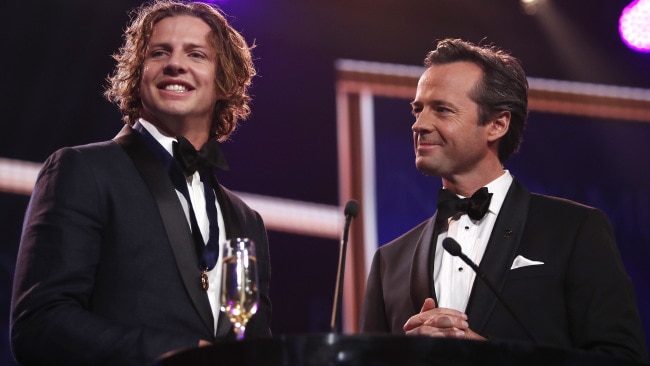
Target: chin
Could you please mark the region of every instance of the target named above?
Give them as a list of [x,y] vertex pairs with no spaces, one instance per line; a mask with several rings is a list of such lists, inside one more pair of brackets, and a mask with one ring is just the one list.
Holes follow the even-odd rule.
[[416,167],[419,172],[425,175],[430,176],[440,176],[440,174],[438,170],[434,168],[432,168],[422,164],[416,164]]

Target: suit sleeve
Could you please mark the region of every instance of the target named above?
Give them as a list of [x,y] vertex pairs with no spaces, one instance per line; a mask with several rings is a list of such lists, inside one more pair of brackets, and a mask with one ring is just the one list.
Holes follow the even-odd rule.
[[579,228],[567,273],[566,291],[568,318],[570,320],[569,331],[577,347],[605,353],[621,358],[647,362],[647,351],[642,327],[631,280],[627,275],[618,251],[610,222],[600,210],[591,210]]
[[48,159],[39,174],[26,214],[16,267],[12,297],[11,320],[11,346],[15,357],[22,365],[37,364],[116,364],[125,365],[149,363],[163,352],[198,344],[198,338],[142,327],[119,324],[94,314],[91,308],[95,276],[102,253],[102,242],[107,234],[104,230],[110,209],[93,176],[91,165],[74,149],[63,149]]
[[365,293],[362,307],[359,330],[363,333],[390,333],[389,325],[386,319],[386,314],[382,286],[380,262],[381,253],[378,249],[374,255],[367,281]]

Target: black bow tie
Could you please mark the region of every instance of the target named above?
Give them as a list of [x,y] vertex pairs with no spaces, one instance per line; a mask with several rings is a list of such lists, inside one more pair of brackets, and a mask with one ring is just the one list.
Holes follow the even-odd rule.
[[173,142],[173,150],[174,156],[181,166],[186,176],[194,174],[197,170],[206,169],[216,169],[227,170],[229,169],[224,156],[217,141],[213,140],[207,142],[197,151],[191,143],[185,137],[177,137],[178,142]]
[[446,189],[439,190],[437,205],[438,210],[437,215],[437,220],[442,220],[453,216],[459,212],[466,212],[470,218],[474,220],[479,220],[487,213],[492,195],[492,193],[488,193],[487,187],[483,187],[477,191],[469,198],[464,198],[462,199],[452,192]]

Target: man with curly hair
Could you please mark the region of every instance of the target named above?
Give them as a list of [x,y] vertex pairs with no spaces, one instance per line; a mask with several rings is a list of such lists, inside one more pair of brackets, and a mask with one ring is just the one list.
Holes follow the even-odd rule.
[[220,9],[203,3],[162,0],[145,4],[135,10],[122,47],[114,57],[117,63],[104,95],[119,107],[126,125],[112,141],[60,149],[47,159],[38,177],[27,211],[17,262],[11,308],[11,346],[16,360],[22,364],[83,364],[144,365],[171,351],[203,345],[234,336],[231,323],[220,311],[220,243],[234,237],[248,237],[256,244],[260,300],[258,309],[245,330],[248,337],[270,337],[271,304],[269,297],[270,266],[267,233],[261,216],[217,181],[216,170],[228,168],[219,146],[250,113],[248,88],[255,73],[249,44],[228,23]]

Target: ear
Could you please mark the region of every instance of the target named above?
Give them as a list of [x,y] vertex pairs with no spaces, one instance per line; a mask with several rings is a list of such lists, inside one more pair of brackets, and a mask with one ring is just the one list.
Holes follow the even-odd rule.
[[510,111],[502,111],[495,115],[487,124],[488,141],[493,142],[498,140],[504,136],[508,132],[511,115]]

